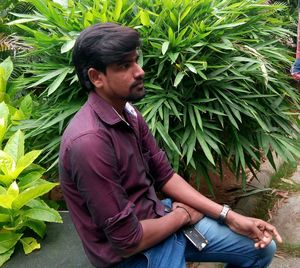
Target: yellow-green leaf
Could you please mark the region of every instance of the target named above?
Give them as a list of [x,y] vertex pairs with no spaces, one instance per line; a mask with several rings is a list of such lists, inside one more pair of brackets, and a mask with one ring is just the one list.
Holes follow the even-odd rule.
[[141,23],[145,26],[150,26],[150,19],[149,15],[147,11],[141,10],[140,15]]
[[0,180],[1,184],[3,184],[7,186],[10,185],[15,178],[9,174],[1,174],[0,176]]
[[27,119],[26,118],[25,113],[24,115],[23,111],[16,109],[15,113],[12,115],[12,120],[18,121],[23,120]]
[[0,206],[4,208],[11,209],[12,206],[13,198],[11,197],[6,194],[1,194],[0,197]]
[[6,144],[4,151],[5,152],[13,158],[14,162],[17,162],[23,155],[24,157],[24,135],[22,131],[18,130],[18,131],[14,133],[14,135],[10,137],[10,138]]
[[12,206],[14,209],[18,209],[22,208],[25,204],[34,199],[47,193],[53,188],[59,184],[46,181],[42,182],[44,183],[28,188],[19,194],[17,198],[13,201]]
[[10,221],[10,216],[8,214],[0,213],[0,222],[2,223],[6,223]]
[[62,54],[67,52],[71,50],[74,46],[76,39],[71,39],[73,40],[69,40],[65,42],[61,48],[61,52]]
[[20,240],[23,246],[23,249],[25,254],[29,254],[33,251],[37,249],[40,249],[40,243],[38,243],[36,239],[32,237],[25,237]]
[[32,219],[42,221],[51,222],[62,223],[62,219],[60,215],[56,210],[49,207],[44,207],[46,206],[42,207],[37,208],[37,207],[29,209],[24,212],[23,216],[25,216]]
[[23,113],[25,117],[25,119],[29,119],[31,115],[32,111],[32,108],[33,104],[31,96],[29,95],[30,94],[26,95],[23,99],[20,104],[20,109]]
[[177,87],[179,83],[180,83],[183,78],[185,74],[181,72],[178,72],[175,79],[174,84],[175,87]]
[[170,42],[169,41],[165,41],[162,46],[162,54],[165,55],[165,54],[168,49]]
[[0,168],[5,175],[9,175],[15,170],[16,164],[13,158],[7,153],[1,150],[0,151]]
[[116,0],[115,3],[116,3],[115,5],[114,16],[114,20],[117,21],[119,20],[121,12],[123,5],[123,1],[121,0]]
[[6,85],[9,78],[13,70],[13,64],[10,57],[8,57],[1,63],[0,64],[0,92],[6,92]]
[[36,158],[40,155],[41,151],[42,150],[34,150],[32,151],[27,153],[19,159],[16,165],[15,172],[14,170],[13,175],[15,178],[18,177],[21,172],[31,164],[33,163]]
[[14,181],[9,187],[7,191],[7,195],[11,196],[13,200],[16,199],[19,194],[19,188],[16,181]]

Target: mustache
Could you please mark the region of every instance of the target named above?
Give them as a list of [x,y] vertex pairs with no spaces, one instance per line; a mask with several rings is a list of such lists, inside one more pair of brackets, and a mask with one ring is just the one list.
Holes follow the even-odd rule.
[[131,84],[130,88],[133,88],[137,86],[143,85],[143,79],[138,79],[140,80],[137,80]]

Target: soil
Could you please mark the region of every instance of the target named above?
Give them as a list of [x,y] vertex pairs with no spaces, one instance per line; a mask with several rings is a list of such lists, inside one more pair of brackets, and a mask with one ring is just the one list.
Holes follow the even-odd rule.
[[207,184],[204,178],[200,178],[200,188],[197,187],[195,181],[191,180],[190,182],[192,186],[199,190],[202,194],[208,197],[214,201],[221,204],[227,204],[233,206],[237,202],[242,191],[242,183],[241,179],[238,180],[234,174],[230,171],[228,167],[224,165],[223,168],[223,175],[222,179],[221,176],[213,173],[209,174],[210,178],[213,188],[213,194],[209,190]]

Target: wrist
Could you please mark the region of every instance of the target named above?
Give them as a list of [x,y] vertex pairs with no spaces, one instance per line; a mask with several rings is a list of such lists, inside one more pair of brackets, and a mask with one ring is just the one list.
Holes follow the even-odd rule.
[[184,221],[184,225],[188,225],[191,221],[192,219],[190,214],[187,209],[181,206],[176,206],[175,212],[176,211],[177,211],[181,213],[181,215],[185,215],[183,216],[185,220]]
[[236,221],[237,223],[241,220],[240,218],[240,214],[239,214],[231,209],[231,210],[228,211],[225,221],[225,224],[230,225],[235,223]]
[[229,214],[231,210],[231,209],[228,205],[224,204],[226,205],[223,205],[222,209],[219,215],[218,220],[219,223],[223,224],[227,223]]

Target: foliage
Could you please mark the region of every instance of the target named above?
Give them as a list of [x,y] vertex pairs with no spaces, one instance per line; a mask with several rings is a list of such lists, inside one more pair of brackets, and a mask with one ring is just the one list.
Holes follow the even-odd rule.
[[13,26],[9,26],[5,25],[8,21],[12,19],[13,15],[10,14],[10,12],[20,12],[24,13],[31,12],[33,6],[28,4],[24,2],[20,2],[17,0],[5,0],[0,2],[0,62],[9,56],[13,56],[15,57],[17,53],[20,53],[24,51],[28,51],[30,48],[23,42],[19,40],[16,34],[18,28]]
[[[33,163],[41,153],[41,150],[35,150],[25,153],[25,138],[23,132],[19,130],[13,132],[10,130],[11,126],[17,124],[19,119],[25,119],[29,117],[31,112],[31,99],[29,95],[24,98],[21,103],[19,109],[7,104],[2,100],[10,98],[5,98],[5,93],[8,79],[14,66],[9,58],[0,64],[0,97],[1,101],[0,106],[0,202],[0,267],[8,260],[14,251],[16,244],[20,241],[23,247],[25,254],[29,254],[34,250],[40,248],[38,241],[31,234],[27,234],[29,229],[42,239],[45,234],[46,230],[45,222],[62,222],[61,218],[58,212],[47,205],[41,198],[44,195],[58,184],[41,179],[45,169]],[[1,145],[5,140],[5,146]]]
[[[21,120],[25,120],[30,118],[32,111],[32,105],[33,107],[31,96],[29,95],[16,99],[15,96],[19,93],[18,90],[20,84],[18,78],[12,84],[9,79],[13,71],[13,64],[10,58],[8,58],[1,63],[0,64],[0,102],[5,101],[9,108],[11,116],[12,123],[16,125]],[[21,75],[20,79],[24,78]],[[7,126],[5,125],[5,131]],[[19,108],[15,107],[19,106]]]
[[[25,128],[35,128],[29,135],[34,146],[36,140],[51,143],[57,141],[66,123],[78,104],[83,103],[85,98],[80,92],[75,73],[71,63],[71,53],[77,35],[83,28],[98,22],[113,21],[137,28],[141,34],[143,45],[140,55],[140,62],[146,72],[147,97],[137,103],[160,144],[164,147],[175,169],[186,172],[204,176],[209,184],[209,171],[213,170],[222,173],[220,162],[225,161],[245,183],[247,167],[253,172],[259,168],[262,151],[272,163],[271,148],[285,160],[300,156],[299,145],[296,140],[298,133],[294,126],[299,110],[299,93],[291,85],[287,72],[291,65],[293,58],[282,42],[294,35],[286,26],[282,16],[287,6],[277,2],[269,5],[262,0],[202,0],[198,1],[186,0],[146,1],[118,0],[76,1],[26,0],[37,10],[31,14],[14,14],[17,19],[8,24],[17,26],[26,33],[24,39],[34,50],[27,55],[35,60],[25,66],[28,71],[26,78],[30,88],[41,94],[39,101],[43,111],[51,111],[48,123],[51,127],[45,129],[35,121],[27,121]],[[66,101],[71,104],[65,110]]]

